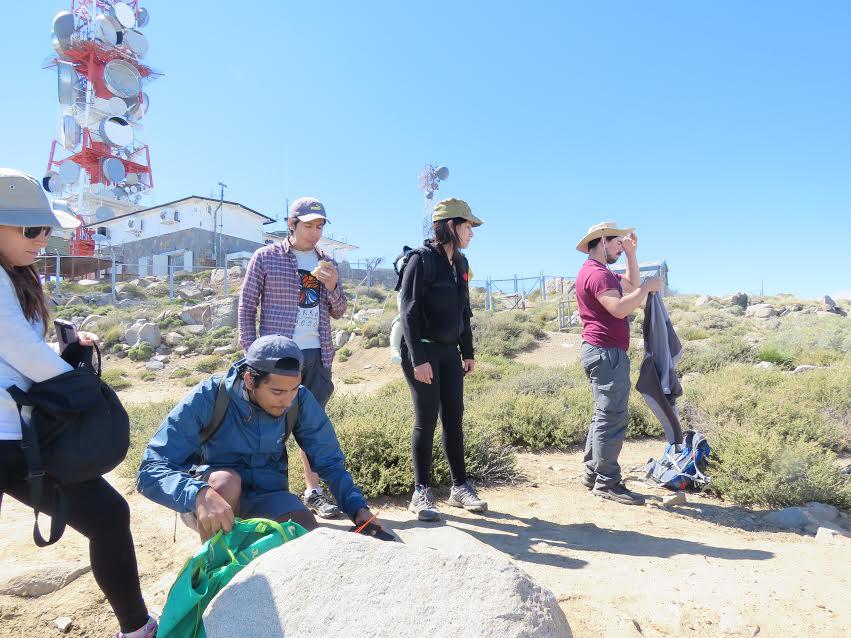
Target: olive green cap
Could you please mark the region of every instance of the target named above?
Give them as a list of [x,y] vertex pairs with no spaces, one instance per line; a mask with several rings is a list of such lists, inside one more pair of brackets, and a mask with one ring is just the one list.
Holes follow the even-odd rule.
[[477,227],[485,223],[473,214],[469,206],[465,201],[455,198],[449,198],[440,201],[436,205],[433,212],[432,221],[437,221],[450,219],[461,218],[471,223],[472,226]]

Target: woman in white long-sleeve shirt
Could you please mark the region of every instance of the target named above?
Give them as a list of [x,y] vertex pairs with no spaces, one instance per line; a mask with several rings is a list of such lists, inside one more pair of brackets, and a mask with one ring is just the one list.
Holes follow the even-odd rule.
[[[34,178],[10,169],[0,169],[0,319],[0,498],[5,494],[48,514],[52,513],[52,499],[44,498],[45,502],[32,503],[27,479],[27,467],[21,447],[21,418],[28,418],[28,412],[20,412],[5,388],[15,385],[26,391],[32,384],[54,377],[72,369],[45,341],[49,317],[39,276],[32,265],[55,227],[73,228],[79,225],[77,218],[51,209],[42,188]],[[156,633],[156,621],[150,618],[141,594],[135,553],[129,525],[129,508],[124,498],[103,479],[62,487],[68,507],[67,523],[89,539],[90,557],[93,575],[113,609],[121,629],[118,638],[153,638]],[[95,336],[80,332],[81,342],[90,342]],[[52,489],[45,489],[45,495],[52,494]]]

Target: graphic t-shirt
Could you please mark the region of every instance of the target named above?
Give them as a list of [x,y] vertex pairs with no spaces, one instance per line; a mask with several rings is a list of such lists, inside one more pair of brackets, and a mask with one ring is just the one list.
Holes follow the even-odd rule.
[[300,289],[298,299],[298,308],[296,322],[292,338],[302,350],[320,348],[319,321],[320,282],[310,273],[318,264],[319,258],[314,250],[302,251],[291,249],[297,260]]
[[620,281],[622,277],[613,273],[603,265],[593,259],[588,259],[583,263],[576,280],[575,288],[579,314],[584,326],[582,338],[590,344],[603,348],[619,348],[625,351],[629,349],[629,323],[627,318],[619,319],[609,313],[596,297],[607,290],[615,290],[623,297],[623,291]]

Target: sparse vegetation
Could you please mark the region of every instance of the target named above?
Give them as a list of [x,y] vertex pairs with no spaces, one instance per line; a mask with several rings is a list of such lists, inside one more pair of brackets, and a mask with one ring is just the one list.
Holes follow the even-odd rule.
[[350,357],[352,353],[350,349],[344,346],[344,347],[338,350],[336,354],[337,360],[340,362],[346,362]]
[[125,371],[114,368],[106,368],[102,371],[101,376],[102,380],[108,384],[112,389],[118,391],[130,387],[131,383]]
[[153,346],[146,342],[141,341],[128,350],[128,356],[131,360],[139,362],[140,361],[147,361],[155,354],[155,350]]
[[203,357],[194,364],[194,369],[199,372],[210,374],[218,371],[222,371],[228,368],[230,364],[220,356],[214,355]]

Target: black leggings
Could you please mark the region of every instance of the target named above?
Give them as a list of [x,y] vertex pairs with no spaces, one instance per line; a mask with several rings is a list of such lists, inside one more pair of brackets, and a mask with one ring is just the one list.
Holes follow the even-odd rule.
[[[126,500],[102,478],[63,487],[68,506],[67,523],[89,539],[90,561],[94,578],[113,609],[122,632],[127,633],[141,628],[148,621],[148,613],[141,593],[134,547],[130,529],[130,511]],[[0,496],[4,493],[33,508],[26,476],[26,463],[18,441],[0,441]],[[38,510],[50,515],[53,509],[51,502],[38,503]],[[45,501],[51,500],[47,495],[53,494],[53,483],[45,479]]]
[[434,343],[424,343],[433,374],[432,383],[428,384],[415,380],[407,346],[403,341],[401,351],[403,373],[411,390],[415,414],[415,420],[412,439],[414,475],[415,484],[430,485],[434,433],[439,414],[442,424],[442,441],[449,467],[453,485],[459,486],[465,483],[467,479],[464,456],[464,441],[462,422],[464,408],[463,399],[464,370],[457,345]]

